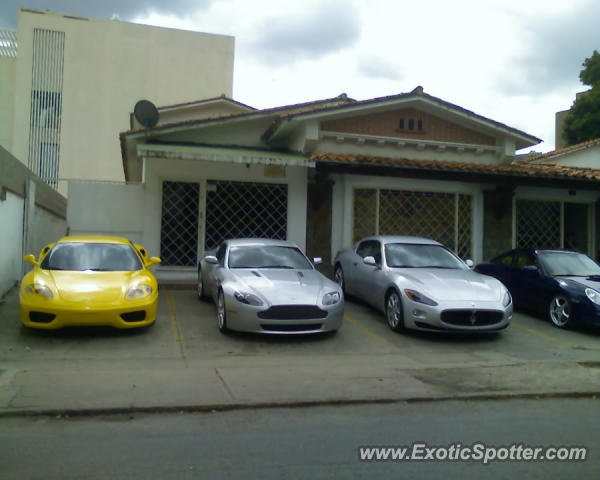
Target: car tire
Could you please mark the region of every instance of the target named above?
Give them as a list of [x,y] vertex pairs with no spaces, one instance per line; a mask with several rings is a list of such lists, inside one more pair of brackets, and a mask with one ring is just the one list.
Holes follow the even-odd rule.
[[220,332],[224,334],[230,332],[227,326],[226,311],[225,300],[223,290],[219,290],[217,301],[217,321],[218,327]]
[[391,290],[386,297],[385,310],[385,314],[388,326],[392,331],[399,332],[404,329],[403,314],[401,298],[397,290]]
[[198,300],[201,301],[206,301],[207,297],[204,290],[204,287],[202,279],[201,269],[199,267],[198,272],[197,286],[198,294]]
[[344,273],[342,267],[338,263],[335,267],[334,274],[334,278],[335,280],[340,286],[344,295],[346,295],[346,290]]
[[556,295],[551,300],[548,307],[548,311],[551,322],[558,328],[566,328],[570,323],[572,314],[571,303],[565,295]]

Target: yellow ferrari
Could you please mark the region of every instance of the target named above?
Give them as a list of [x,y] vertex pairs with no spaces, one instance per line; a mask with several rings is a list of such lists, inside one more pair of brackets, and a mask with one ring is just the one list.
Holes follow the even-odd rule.
[[54,329],[70,326],[110,326],[122,329],[149,326],[155,322],[158,299],[158,282],[150,270],[153,265],[160,263],[160,257],[149,258],[145,249],[123,238],[103,236],[65,236],[55,243],[44,246],[37,260],[31,253],[23,258],[35,267],[23,277],[19,294],[21,322],[29,328]]

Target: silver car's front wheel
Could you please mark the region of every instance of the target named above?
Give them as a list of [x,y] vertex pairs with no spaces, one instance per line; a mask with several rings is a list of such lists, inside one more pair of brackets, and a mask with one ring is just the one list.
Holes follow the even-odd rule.
[[549,307],[549,313],[552,323],[556,326],[560,328],[565,328],[568,324],[570,319],[571,313],[571,308],[569,300],[565,296],[561,295],[556,295],[551,301]]
[[227,327],[226,316],[226,310],[225,303],[224,294],[222,290],[220,290],[218,295],[217,304],[217,318],[219,331],[226,334],[229,330]]
[[400,297],[397,291],[393,291],[389,293],[386,302],[386,316],[388,325],[392,330],[397,332],[402,330],[404,328],[402,306],[401,302]]

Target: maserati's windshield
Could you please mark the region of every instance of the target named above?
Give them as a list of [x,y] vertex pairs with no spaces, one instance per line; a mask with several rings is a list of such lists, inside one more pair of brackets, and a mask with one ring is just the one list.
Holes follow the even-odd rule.
[[440,245],[422,244],[390,243],[385,245],[385,250],[386,262],[389,267],[396,268],[436,268],[459,269],[466,269],[468,268],[461,260],[448,250]]

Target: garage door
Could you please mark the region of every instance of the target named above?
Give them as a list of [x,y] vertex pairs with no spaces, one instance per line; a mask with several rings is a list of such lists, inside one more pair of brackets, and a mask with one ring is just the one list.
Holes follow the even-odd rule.
[[431,192],[422,192],[387,189],[378,189],[356,188],[354,192],[354,208],[353,233],[355,241],[366,236],[375,234],[390,235],[407,235],[431,238],[448,246],[458,253],[461,258],[472,258],[472,197],[466,194]]

